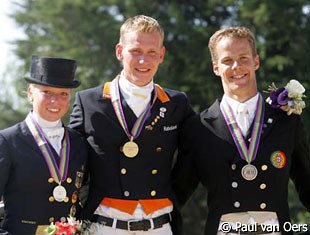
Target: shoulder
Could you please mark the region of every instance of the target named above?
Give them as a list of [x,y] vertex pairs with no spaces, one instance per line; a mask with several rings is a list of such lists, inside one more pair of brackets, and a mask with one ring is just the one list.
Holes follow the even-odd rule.
[[16,135],[16,133],[21,131],[21,126],[26,125],[25,123],[21,122],[19,123],[18,123],[12,126],[7,128],[0,131],[0,136],[6,138],[11,138],[11,137]]
[[85,137],[79,132],[77,130],[70,128],[72,127],[67,126],[66,129],[69,133],[70,139],[80,139],[82,141],[86,141]]
[[83,98],[84,97],[102,97],[103,87],[102,83],[101,85],[100,85],[96,87],[91,88],[83,90],[77,92],[77,96],[79,96]]
[[163,89],[165,92],[169,97],[169,98],[174,99],[188,99],[186,93],[181,91],[171,89],[167,88],[163,88]]

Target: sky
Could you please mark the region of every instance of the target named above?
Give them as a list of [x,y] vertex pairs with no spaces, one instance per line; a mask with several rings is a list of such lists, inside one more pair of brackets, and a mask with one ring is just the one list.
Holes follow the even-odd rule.
[[9,43],[11,40],[24,38],[24,35],[22,29],[18,28],[13,19],[9,18],[7,14],[10,14],[14,8],[14,6],[12,2],[17,0],[1,0],[0,15],[0,77],[1,79],[3,75],[6,70],[8,65],[13,61],[17,59],[16,58],[13,53],[14,46]]

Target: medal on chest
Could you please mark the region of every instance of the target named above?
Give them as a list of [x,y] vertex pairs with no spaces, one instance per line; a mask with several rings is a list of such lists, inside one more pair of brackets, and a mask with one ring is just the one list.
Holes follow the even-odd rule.
[[244,138],[241,130],[238,125],[235,117],[233,113],[231,108],[224,99],[220,108],[232,137],[240,155],[241,159],[246,160],[247,164],[241,168],[241,176],[246,180],[251,181],[257,178],[258,172],[257,168],[251,163],[256,159],[258,149],[260,141],[260,138],[262,130],[264,117],[264,104],[263,99],[261,95],[259,95],[258,100],[256,106],[256,112],[254,120],[253,127],[251,135],[251,141],[248,148]]
[[59,185],[55,187],[53,191],[53,196],[56,201],[60,202],[64,201],[67,195],[66,189],[63,186]]
[[130,141],[126,142],[123,146],[122,150],[125,156],[129,158],[133,158],[136,157],[139,151],[139,148],[137,144],[133,141]]
[[242,177],[247,180],[249,181],[253,180],[257,177],[258,173],[258,171],[256,167],[254,165],[250,164],[247,164],[242,168],[241,173]]
[[[61,145],[60,161],[59,166],[52,151],[50,145],[46,139],[41,128],[32,116],[32,114],[29,114],[26,119],[26,122],[32,135],[33,135],[34,139],[38,146],[44,158],[49,170],[51,178],[47,179],[49,183],[53,183],[55,181],[58,185],[53,190],[53,196],[56,201],[61,202],[66,200],[67,193],[65,188],[60,184],[67,179],[70,153],[70,142],[67,130],[63,139]],[[72,179],[68,177],[69,181]]]
[[114,110],[120,124],[122,128],[128,137],[129,139],[121,148],[122,151],[125,157],[129,158],[133,158],[137,156],[139,152],[139,147],[136,141],[135,141],[139,136],[140,135],[143,128],[145,122],[148,117],[157,97],[156,89],[154,89],[155,93],[151,103],[150,102],[146,108],[137,119],[134,124],[130,132],[129,130],[122,106],[121,101],[119,87],[119,79],[117,76],[111,83],[111,99]]

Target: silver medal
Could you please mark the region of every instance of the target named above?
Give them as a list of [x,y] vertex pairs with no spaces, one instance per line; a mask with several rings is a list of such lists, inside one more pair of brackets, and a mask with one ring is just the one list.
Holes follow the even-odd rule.
[[243,178],[249,181],[253,180],[257,177],[258,173],[257,169],[254,165],[250,164],[245,165],[242,169],[241,172]]
[[65,197],[66,199],[66,194],[67,194],[66,190],[63,186],[59,185],[55,187],[53,191],[53,197],[54,197],[56,201],[60,202],[64,201]]

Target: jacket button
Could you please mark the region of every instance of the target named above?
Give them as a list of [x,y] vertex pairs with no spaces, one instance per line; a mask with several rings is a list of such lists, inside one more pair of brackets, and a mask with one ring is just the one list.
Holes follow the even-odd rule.
[[266,165],[262,165],[261,168],[262,171],[266,171],[268,168],[268,166]]
[[236,164],[232,164],[231,167],[232,170],[236,170],[237,167]]
[[267,205],[265,204],[267,203],[261,203],[260,206],[261,209],[265,209]]
[[161,152],[162,150],[162,148],[161,147],[157,147],[156,150],[156,152]]
[[48,183],[53,183],[54,181],[54,179],[52,177],[48,179]]
[[49,202],[54,202],[54,200],[55,200],[53,196],[50,196],[49,198]]
[[155,175],[159,172],[158,171],[157,169],[153,169],[152,172],[153,175]]
[[127,173],[127,170],[124,168],[121,169],[121,174],[124,175]]
[[151,191],[151,196],[154,196],[152,197],[156,196],[156,193],[158,193],[154,190]]
[[232,186],[233,188],[237,188],[238,187],[238,183],[236,182],[232,182]]
[[125,197],[129,197],[130,196],[130,192],[128,191],[124,191],[124,195]]
[[72,181],[72,180],[69,176],[66,180],[66,181],[69,185]]
[[239,201],[235,201],[234,203],[234,207],[237,208],[241,207],[240,206],[240,202]]
[[266,184],[264,183],[263,182],[260,186],[260,189],[264,190],[266,188]]

